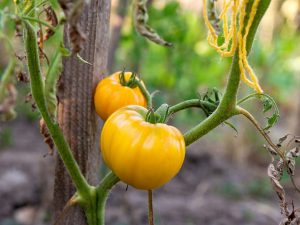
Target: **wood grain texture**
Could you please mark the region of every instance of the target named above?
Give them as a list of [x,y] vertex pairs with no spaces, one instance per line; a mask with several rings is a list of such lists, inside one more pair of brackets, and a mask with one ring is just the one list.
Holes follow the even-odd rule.
[[[59,100],[58,115],[59,123],[78,163],[84,175],[88,180],[90,184],[98,184],[99,164],[100,157],[98,147],[98,137],[99,135],[97,125],[99,122],[96,118],[93,103],[93,93],[96,84],[106,72],[108,51],[109,36],[110,0],[92,0],[89,5],[85,6],[83,13],[80,19],[80,24],[87,37],[84,48],[80,53],[81,57],[87,61],[93,64],[93,66],[81,62],[74,56],[63,59],[64,69],[58,85],[58,96]],[[59,217],[66,203],[75,192],[73,184],[59,156],[57,158],[55,172],[54,199],[53,205],[54,209],[54,220]],[[75,206],[60,220],[59,224],[70,225],[72,224],[81,225],[87,224],[83,212],[79,207]],[[65,35],[65,45],[69,47],[68,44],[67,35]]]

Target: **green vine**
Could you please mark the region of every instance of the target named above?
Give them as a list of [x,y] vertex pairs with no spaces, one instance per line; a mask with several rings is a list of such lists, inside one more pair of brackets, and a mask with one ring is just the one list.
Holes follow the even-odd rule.
[[30,23],[24,20],[23,22],[25,29],[25,47],[27,55],[27,60],[29,72],[31,83],[31,89],[32,95],[42,116],[57,147],[57,149],[77,189],[77,192],[83,197],[88,197],[90,188],[87,182],[83,176],[66,140],[65,139],[61,130],[58,124],[53,122],[47,108],[45,97],[44,88],[44,81],[41,73],[40,64],[37,41],[36,33],[34,29]]
[[[240,80],[239,58],[237,49],[233,58],[231,69],[229,76],[228,82],[222,99],[217,109],[206,119],[201,123],[196,126],[184,134],[185,141],[187,146],[191,144],[210,131],[216,127],[224,122],[231,117],[238,114],[236,110],[237,94],[239,86]],[[251,48],[258,25],[267,9],[271,1],[272,0],[266,0],[264,1],[260,1],[254,20],[247,37],[247,52],[249,53]],[[249,15],[250,11],[253,1],[249,1],[247,6],[246,15]]]

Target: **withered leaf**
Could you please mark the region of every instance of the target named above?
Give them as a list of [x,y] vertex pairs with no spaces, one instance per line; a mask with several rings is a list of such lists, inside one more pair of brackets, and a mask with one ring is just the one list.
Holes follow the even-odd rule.
[[290,225],[290,221],[286,218],[283,218],[279,225]]
[[27,75],[25,75],[27,74],[21,71],[18,71],[16,75],[18,81],[26,83],[30,82],[29,81],[29,79]]
[[173,44],[166,41],[157,34],[154,29],[153,29],[147,24],[148,20],[148,14],[146,4],[147,4],[147,0],[137,0],[136,6],[135,21],[136,30],[143,36],[150,40],[151,41],[157,44],[162,45],[167,47],[171,47]]
[[278,144],[282,144],[287,138],[289,135],[290,134],[288,134],[280,138],[279,137],[279,141]]
[[209,0],[208,3],[207,8],[207,12],[208,18],[216,33],[219,35],[221,31],[220,28],[220,24],[219,26],[220,20],[216,10],[216,5],[214,4],[218,1],[216,0]]
[[300,156],[300,153],[299,148],[296,147],[288,151],[286,155],[288,157],[286,158],[291,158],[291,157],[295,158]]
[[271,155],[276,156],[277,156],[277,152],[271,147],[266,145],[263,146]]
[[271,163],[268,168],[268,176],[270,177],[273,189],[276,193],[278,197],[280,200],[281,204],[280,204],[282,212],[284,212],[284,214],[287,214],[288,212],[286,200],[285,196],[285,192],[281,184],[279,183],[278,178],[278,172],[275,168],[275,166]]
[[40,120],[40,124],[39,122],[40,128],[40,132],[43,136],[44,138],[44,142],[48,145],[49,149],[48,153],[49,155],[53,155],[54,151],[54,142],[50,134],[45,122],[43,118],[41,119]]
[[69,25],[68,29],[69,35],[72,45],[72,53],[75,54],[79,53],[82,48],[83,48],[83,44],[86,39],[86,38],[85,34],[81,31],[81,29],[79,25],[79,18],[84,7],[85,0],[78,0],[74,1],[70,0],[58,0],[58,1],[60,5],[63,10],[66,17]]
[[[55,12],[51,6],[47,6],[49,7],[45,8],[46,16],[46,21],[47,21],[54,27],[56,27],[58,25],[58,21],[57,16]],[[47,28],[46,26],[45,31],[44,41],[47,40],[52,36],[53,36],[54,32],[53,30],[48,27]]]

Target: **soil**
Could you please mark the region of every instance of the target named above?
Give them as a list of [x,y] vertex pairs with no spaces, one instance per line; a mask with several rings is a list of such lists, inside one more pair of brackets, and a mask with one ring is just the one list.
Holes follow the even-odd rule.
[[[203,224],[216,225],[275,225],[280,223],[282,217],[277,197],[271,186],[266,172],[267,162],[263,163],[249,162],[245,165],[237,164],[224,155],[212,154],[215,148],[223,148],[220,144],[210,141],[199,141],[189,148],[183,168],[173,180],[161,188],[154,191],[154,212],[156,225],[199,225]],[[10,130],[13,142],[0,145],[0,225],[46,225],[51,224],[51,203],[53,188],[53,174],[55,162],[52,156],[44,157],[48,150],[39,133],[37,122],[29,122],[24,119],[19,119],[15,121],[0,125],[1,131]],[[131,187],[127,188],[125,184],[120,182],[113,190],[108,200],[106,212],[106,220],[108,225],[147,225],[147,192],[136,190]],[[288,191],[292,189],[287,181]],[[292,196],[298,197],[291,192]]]

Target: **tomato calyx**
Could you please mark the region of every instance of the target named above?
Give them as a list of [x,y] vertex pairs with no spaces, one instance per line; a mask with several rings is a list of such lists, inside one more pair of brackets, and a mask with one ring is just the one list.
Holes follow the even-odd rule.
[[165,103],[161,105],[155,112],[158,117],[159,117],[158,120],[159,123],[166,123],[168,118],[169,112],[169,105]]
[[120,71],[119,78],[120,83],[122,86],[126,86],[130,88],[134,88],[138,86],[137,82],[140,82],[136,79],[137,75],[137,74],[133,72],[132,72],[130,77],[128,81],[126,81],[125,75],[125,71],[124,69],[121,73]]
[[146,118],[145,118],[147,122],[154,124],[158,123],[159,119],[159,115],[155,113],[153,109],[151,108],[150,108],[147,113],[146,116]]
[[153,124],[160,123],[166,123],[168,115],[169,104],[162,104],[155,112],[151,107],[148,111],[146,115],[146,121]]

